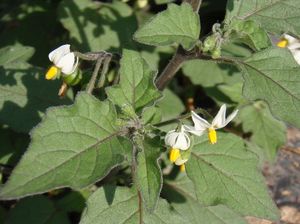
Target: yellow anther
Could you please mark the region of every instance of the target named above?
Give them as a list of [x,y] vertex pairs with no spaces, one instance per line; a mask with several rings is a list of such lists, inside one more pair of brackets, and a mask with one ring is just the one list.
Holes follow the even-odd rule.
[[217,134],[214,128],[209,128],[208,137],[210,141],[211,144],[215,144],[217,141]]
[[179,157],[180,155],[180,150],[175,148],[171,148],[171,149],[170,153],[169,158],[171,162],[175,162]]
[[180,165],[180,170],[181,172],[185,172],[185,164],[181,164],[183,165]]
[[284,39],[281,39],[277,44],[277,46],[281,48],[285,48],[288,44],[288,40]]
[[49,70],[47,72],[45,78],[48,80],[54,79],[57,75],[59,71],[57,67],[55,66],[51,66]]

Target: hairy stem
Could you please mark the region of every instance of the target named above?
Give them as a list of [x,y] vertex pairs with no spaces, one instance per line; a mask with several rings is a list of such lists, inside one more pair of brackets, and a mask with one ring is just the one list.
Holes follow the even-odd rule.
[[104,58],[103,57],[99,57],[97,60],[92,76],[87,86],[87,93],[91,94],[94,88],[96,82],[97,76],[99,72],[102,62]]
[[[191,59],[191,55],[190,52],[185,51],[182,47],[179,46],[176,52],[171,59],[168,64],[158,78],[155,83],[158,89],[162,91],[168,84],[172,79],[180,68],[183,62],[187,60]],[[186,2],[190,4],[195,12],[198,12],[201,4],[202,0],[183,0],[183,2]],[[196,56],[197,55],[193,56],[196,57]]]
[[185,60],[185,55],[184,57],[183,51],[181,47],[179,47],[176,52],[163,71],[156,81],[155,83],[157,87],[159,90],[163,90],[168,84],[174,76],[179,69],[180,69],[181,65]]

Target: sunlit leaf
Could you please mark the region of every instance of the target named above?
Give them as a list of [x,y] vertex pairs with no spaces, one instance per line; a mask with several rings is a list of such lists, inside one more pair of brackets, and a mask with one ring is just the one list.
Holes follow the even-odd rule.
[[180,6],[173,4],[169,4],[168,9],[160,13],[155,16],[147,23],[142,26],[134,35],[134,39],[141,43],[157,46],[162,46],[169,45],[174,43],[181,44],[185,49],[189,49],[193,47],[196,43],[199,37],[200,31],[200,22],[199,17],[197,13],[193,11],[192,7],[188,3],[184,3]]
[[161,150],[161,145],[158,137],[152,139],[146,136],[145,135],[144,139],[139,139],[140,143],[137,146],[136,166],[135,175],[135,183],[137,187],[140,192],[146,208],[150,211],[152,211],[155,209],[160,193],[162,185],[162,175],[159,163],[158,162]]
[[187,164],[187,174],[194,184],[198,200],[207,205],[223,204],[236,211],[244,215],[249,215],[276,220],[278,216],[277,210],[271,198],[268,194],[263,177],[259,172],[257,166],[257,157],[246,149],[242,139],[231,134],[218,133],[218,142],[213,145],[209,143],[206,136],[201,138],[195,138],[195,142],[192,151],[191,157]]
[[261,102],[257,102],[252,105],[247,106],[242,108],[239,114],[239,117],[242,121],[242,125],[245,132],[251,132],[251,141],[252,141],[262,148],[265,158],[269,160],[273,160],[275,158],[277,150],[281,146],[285,143],[285,125],[281,122],[273,118],[267,106]]
[[246,221],[238,214],[227,207],[223,205],[209,206],[204,206],[201,202],[197,200],[193,185],[193,183],[185,176],[179,178],[175,181],[168,181],[165,185],[163,191],[163,195],[167,200],[171,202],[172,207],[180,214],[186,219],[186,223],[193,224],[246,224]]
[[124,161],[124,152],[127,148],[131,148],[129,141],[117,136],[120,132],[119,128],[115,125],[116,119],[116,113],[114,107],[107,101],[102,102],[90,95],[85,93],[81,93],[77,97],[74,105],[67,107],[56,107],[49,109],[44,119],[33,131],[31,135],[32,141],[27,151],[13,172],[5,186],[0,190],[0,199],[10,199],[17,198],[48,191],[54,188],[65,187],[81,188],[93,183],[107,175],[110,170]]
[[113,86],[106,89],[108,96],[112,102],[121,107],[128,105],[130,105],[138,112],[142,110],[144,106],[150,105],[154,103],[160,96],[160,92],[156,88],[153,81],[155,76],[155,72],[150,69],[148,65],[138,52],[124,49],[121,61],[120,77],[120,81],[118,85]]
[[300,34],[300,26],[299,22],[300,16],[300,1],[290,0],[248,0],[244,1],[240,0],[229,0],[227,3],[227,7],[226,20],[229,21],[235,17],[239,19],[248,20],[253,20],[261,24],[263,28],[264,28],[271,32],[280,34],[283,32],[291,32],[295,33]]
[[161,199],[159,200],[157,209],[153,213],[149,213],[143,208],[143,204],[141,203],[136,190],[133,188],[129,189],[124,187],[112,187],[106,186],[103,188],[99,189],[88,199],[87,203],[87,207],[83,213],[80,224],[109,224],[113,223],[126,224],[140,223],[151,224],[180,224],[184,223],[184,219],[176,212],[171,209],[168,205],[166,201]]
[[243,61],[238,62],[242,71],[245,82],[244,83],[243,93],[246,98],[253,100],[265,100],[268,104],[273,115],[278,118],[293,125],[300,127],[300,118],[295,115],[300,113],[300,90],[299,86],[300,80],[300,68],[293,58],[292,54],[287,49],[271,48],[257,53]]

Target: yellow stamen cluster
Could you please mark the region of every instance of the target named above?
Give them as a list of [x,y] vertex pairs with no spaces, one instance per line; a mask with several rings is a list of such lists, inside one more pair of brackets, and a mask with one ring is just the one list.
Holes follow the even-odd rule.
[[171,149],[170,153],[169,158],[171,162],[175,162],[179,157],[180,155],[180,150],[175,148],[171,148]]
[[209,138],[211,144],[215,144],[217,141],[217,134],[214,128],[209,128],[208,134],[208,138]]
[[47,71],[46,75],[46,79],[49,80],[54,79],[58,73],[59,71],[59,69],[55,66],[51,66],[49,70]]
[[288,40],[284,39],[281,39],[277,44],[278,47],[283,48],[287,47],[288,44]]

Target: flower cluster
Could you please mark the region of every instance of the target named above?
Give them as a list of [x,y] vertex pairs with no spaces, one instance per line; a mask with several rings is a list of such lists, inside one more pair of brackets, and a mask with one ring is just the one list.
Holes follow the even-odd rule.
[[221,106],[219,111],[213,120],[211,124],[193,111],[191,113],[194,126],[182,125],[179,130],[172,130],[167,133],[165,137],[165,144],[171,147],[169,157],[170,161],[174,163],[179,166],[181,171],[185,170],[185,164],[188,160],[189,154],[191,153],[185,153],[190,151],[191,142],[188,133],[193,134],[197,136],[202,136],[206,131],[208,134],[208,138],[211,144],[217,143],[217,135],[216,130],[225,127],[230,121],[234,119],[238,112],[238,110],[236,110],[232,113],[226,118],[226,106],[225,104]]
[[300,40],[288,34],[283,34],[280,39],[280,40],[277,44],[278,47],[283,48],[288,48],[292,54],[296,62],[300,65]]

